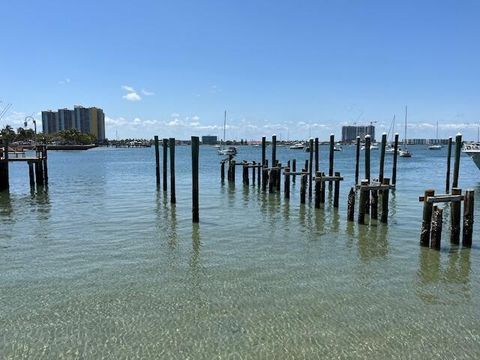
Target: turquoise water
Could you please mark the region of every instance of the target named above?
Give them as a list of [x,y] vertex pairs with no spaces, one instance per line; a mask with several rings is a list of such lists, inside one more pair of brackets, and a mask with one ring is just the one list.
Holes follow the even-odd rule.
[[[288,202],[279,194],[264,194],[255,186],[243,187],[239,167],[235,186],[220,183],[219,158],[214,148],[200,147],[200,225],[191,224],[191,196],[190,147],[177,147],[177,205],[172,207],[167,194],[156,191],[153,149],[97,149],[84,152],[49,152],[49,192],[30,193],[26,164],[11,164],[11,191],[0,196],[0,358],[67,359],[128,358],[228,359],[393,358],[480,358],[480,257],[478,209],[480,192],[479,171],[468,157],[462,156],[460,187],[476,189],[476,220],[472,250],[449,245],[448,208],[444,211],[445,221],[441,252],[419,247],[422,206],[417,197],[430,187],[443,194],[447,150],[429,151],[422,147],[412,147],[413,159],[399,158],[397,190],[391,194],[389,225],[372,222],[364,226],[346,222],[346,197],[354,178],[354,147],[335,154],[335,169],[343,174],[339,210],[332,209],[330,193],[323,209],[314,209],[313,204],[300,205],[298,177]],[[298,169],[308,154],[278,147],[280,161],[296,158]],[[241,146],[238,160],[260,160],[260,148]],[[372,153],[372,176],[378,173],[377,151]],[[328,154],[322,146],[321,167],[324,171]],[[387,157],[386,174],[391,172],[391,157]]]

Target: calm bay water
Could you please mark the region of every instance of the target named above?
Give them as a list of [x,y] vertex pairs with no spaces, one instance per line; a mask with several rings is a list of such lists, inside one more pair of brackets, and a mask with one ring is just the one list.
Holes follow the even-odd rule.
[[[342,184],[339,211],[327,203],[324,209],[314,210],[313,204],[299,205],[299,178],[288,202],[280,195],[263,194],[257,187],[243,187],[238,167],[236,187],[220,183],[218,154],[212,147],[200,147],[200,225],[191,225],[191,193],[190,147],[177,147],[177,205],[171,207],[168,196],[155,189],[153,149],[97,149],[84,152],[49,152],[49,192],[30,193],[26,164],[11,164],[11,191],[0,195],[0,359],[101,358],[255,359],[340,358],[480,358],[480,208],[480,172],[468,157],[462,156],[460,187],[476,189],[476,220],[472,250],[449,246],[449,212],[446,208],[441,252],[419,247],[422,207],[417,198],[429,187],[443,194],[447,150],[429,151],[422,147],[412,147],[413,159],[399,159],[397,190],[391,194],[389,226],[374,222],[365,226],[346,222],[346,197],[354,178],[354,146],[335,154],[336,168],[346,179]],[[298,169],[309,154],[278,147],[279,161],[297,158]],[[261,148],[241,147],[238,160],[259,160]],[[372,152],[372,174],[378,174],[378,152]],[[325,169],[328,153],[322,146],[321,167]],[[391,157],[387,157],[386,173],[391,174]]]

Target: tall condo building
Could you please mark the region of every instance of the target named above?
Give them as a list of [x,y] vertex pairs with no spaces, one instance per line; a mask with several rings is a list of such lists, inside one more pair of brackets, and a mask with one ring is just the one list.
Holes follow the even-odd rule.
[[370,135],[371,138],[374,143],[375,139],[375,126],[371,125],[367,125],[369,126],[342,126],[342,142],[351,142],[355,140],[358,135],[363,141],[366,135]]
[[89,133],[95,136],[100,142],[105,140],[105,116],[102,109],[94,107],[87,108],[82,106],[76,105],[73,110],[67,109],[60,109],[56,112],[50,110],[46,111],[42,111],[42,116],[43,134],[50,134],[69,129],[76,129],[83,133]]

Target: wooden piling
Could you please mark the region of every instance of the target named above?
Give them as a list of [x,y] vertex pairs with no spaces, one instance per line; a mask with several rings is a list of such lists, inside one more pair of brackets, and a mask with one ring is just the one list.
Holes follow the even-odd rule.
[[[450,240],[452,244],[459,244],[460,240],[461,220],[461,202],[451,202],[450,206],[451,210],[451,215]],[[458,188],[452,188],[451,193],[453,195],[461,195],[462,190]]]
[[370,212],[371,219],[378,219],[378,191],[376,190],[371,190]]
[[[315,193],[314,204],[315,208],[320,208],[321,190],[322,182],[320,181],[315,181]],[[321,174],[318,170],[315,174],[315,178],[317,179],[321,178]]]
[[262,162],[262,166],[264,166],[266,165],[265,160],[266,162],[266,138],[264,135],[262,138]]
[[[324,181],[320,181],[320,203],[323,204],[325,203],[325,189],[326,183]],[[324,177],[325,175],[325,173],[324,172],[320,172],[320,178]]]
[[420,245],[425,247],[429,247],[430,243],[430,235],[432,215],[433,204],[426,201],[429,196],[434,196],[435,192],[432,188],[424,192],[424,200],[423,215],[421,231],[420,238]]
[[[259,166],[257,170],[257,181],[259,188],[261,185],[262,169],[262,168],[263,167]],[[261,164],[257,164],[259,165]]]
[[192,162],[192,219],[193,223],[199,223],[199,137],[193,135],[191,138]]
[[273,168],[271,168],[269,172],[269,193],[273,193],[276,186],[276,179],[275,174],[276,176],[275,169]]
[[433,209],[433,213],[431,225],[431,248],[436,249],[440,249],[441,243],[442,228],[443,216],[443,209],[440,208],[434,205]]
[[315,150],[315,173],[319,171],[319,140],[317,136],[314,141],[315,141],[315,146],[314,144]]
[[47,185],[48,185],[48,178],[49,180],[48,173],[48,163],[47,146],[45,145],[44,144],[43,149],[42,159],[44,178],[44,184]]
[[272,138],[272,166],[273,168],[276,164],[276,152],[277,140],[276,135],[273,135]]
[[[252,163],[253,167],[252,165],[252,185],[255,186],[255,182],[256,178],[255,174],[256,168],[256,163],[254,160]],[[248,173],[248,170],[247,171]]]
[[268,176],[268,168],[265,166],[263,166],[262,171],[262,191],[264,191],[265,192],[267,188]]
[[225,177],[225,161],[221,161],[221,180],[223,184]]
[[384,173],[385,155],[387,139],[387,134],[383,132],[382,136],[380,153],[379,170],[379,182],[382,183],[383,183]]
[[163,154],[163,191],[166,192],[168,188],[167,187],[167,171],[168,151],[168,139],[164,138],[163,138],[162,142]]
[[3,148],[3,158],[0,162],[0,191],[5,191],[9,190],[9,172],[8,151],[8,141],[4,139],[3,143],[4,147]]
[[351,187],[348,197],[347,208],[347,220],[350,221],[354,221],[354,217],[355,201],[355,191],[353,187]]
[[355,172],[355,185],[358,184],[359,176],[359,169],[360,151],[360,138],[358,135],[356,138],[356,153]]
[[460,159],[462,143],[462,137],[461,133],[456,135],[455,146],[454,171],[453,174],[452,188],[454,188],[458,187],[459,172],[460,164]]
[[471,247],[472,245],[473,226],[474,220],[474,190],[468,190],[465,192],[464,203],[464,209],[463,230],[462,245],[465,247]]
[[33,162],[32,161],[28,161],[29,173],[29,177],[30,187],[33,188],[35,187],[35,178]]
[[248,167],[248,163],[245,161],[243,161],[242,173],[243,185],[247,185],[248,187],[249,183]]
[[[333,206],[334,208],[338,208],[339,207],[339,203],[340,185],[340,180],[335,180],[334,183],[334,195]],[[340,177],[340,172],[336,172],[334,173],[336,177]]]
[[305,204],[306,200],[306,192],[307,180],[307,176],[308,175],[305,174],[301,175],[301,179],[300,194],[300,202],[301,204]]
[[236,178],[236,161],[232,159],[230,160],[231,168],[231,177],[230,182],[234,184],[235,184]]
[[369,191],[366,187],[365,185],[368,185],[369,181],[367,180],[363,180],[361,181],[360,190],[359,207],[358,218],[357,222],[360,224],[365,224],[365,217],[367,204],[369,197]]
[[370,184],[370,156],[371,148],[370,150],[371,144],[371,140],[370,135],[366,135],[365,138],[365,178]]
[[[334,134],[330,134],[329,145],[329,173],[328,171],[329,176],[333,176],[334,170]],[[329,191],[331,191],[333,186],[333,182],[331,181],[329,181]]]
[[158,189],[160,186],[160,169],[159,150],[159,140],[157,135],[154,136],[155,154],[156,172],[156,183]]
[[277,192],[280,192],[281,188],[281,177],[282,171],[281,173],[282,165],[283,164],[279,163],[277,164],[276,175],[276,188]]
[[[381,196],[382,202],[382,207],[381,220],[379,220],[383,223],[388,223],[389,203],[389,189],[384,189],[386,190],[382,190]],[[384,178],[382,184],[385,185],[390,185],[390,179],[388,178]]]
[[284,190],[285,198],[288,199],[290,198],[290,168],[286,166],[285,171]]
[[312,138],[310,138],[309,143],[310,152],[309,155],[309,165],[308,169],[309,175],[309,183],[308,188],[309,200],[311,200],[312,196],[313,173],[313,164],[314,146],[314,142]]
[[446,193],[447,195],[450,191],[450,180],[451,162],[452,142],[452,137],[449,137],[448,142],[447,160],[446,179],[446,188],[445,186]]
[[170,202],[173,204],[177,203],[176,202],[175,181],[175,138],[169,138],[170,156],[170,172],[171,192],[171,198]]
[[42,160],[41,159],[37,159],[36,161],[35,159],[35,166],[36,182],[37,186],[43,186],[44,184],[44,175],[43,171]]
[[397,171],[398,151],[399,134],[397,133],[396,133],[394,139],[394,152],[393,156],[392,175],[392,185],[396,185]]
[[296,174],[295,176],[296,170],[296,159],[293,159],[292,162],[292,169],[294,174],[292,180],[293,183],[295,183],[296,179]]

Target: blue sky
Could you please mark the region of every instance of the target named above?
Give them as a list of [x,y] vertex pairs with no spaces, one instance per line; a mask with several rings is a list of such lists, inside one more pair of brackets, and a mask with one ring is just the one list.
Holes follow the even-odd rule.
[[108,137],[169,137],[186,138],[192,135],[221,134],[224,109],[228,111],[228,137],[255,139],[275,133],[282,138],[306,138],[310,135],[326,139],[331,132],[340,135],[342,124],[374,122],[380,132],[388,128],[394,115],[402,123],[406,104],[409,110],[409,137],[435,137],[435,122],[439,121],[440,137],[447,137],[461,131],[467,139],[476,139],[480,115],[480,49],[478,42],[480,31],[480,1],[346,1],[340,0],[318,1],[144,1],[40,1],[8,0],[1,3],[2,20],[0,24],[2,52],[0,59],[0,108],[11,102],[12,108],[0,122],[1,127],[8,123],[20,126],[25,115],[38,114],[41,110],[68,107],[78,104],[102,107],[107,115],[107,133]]

